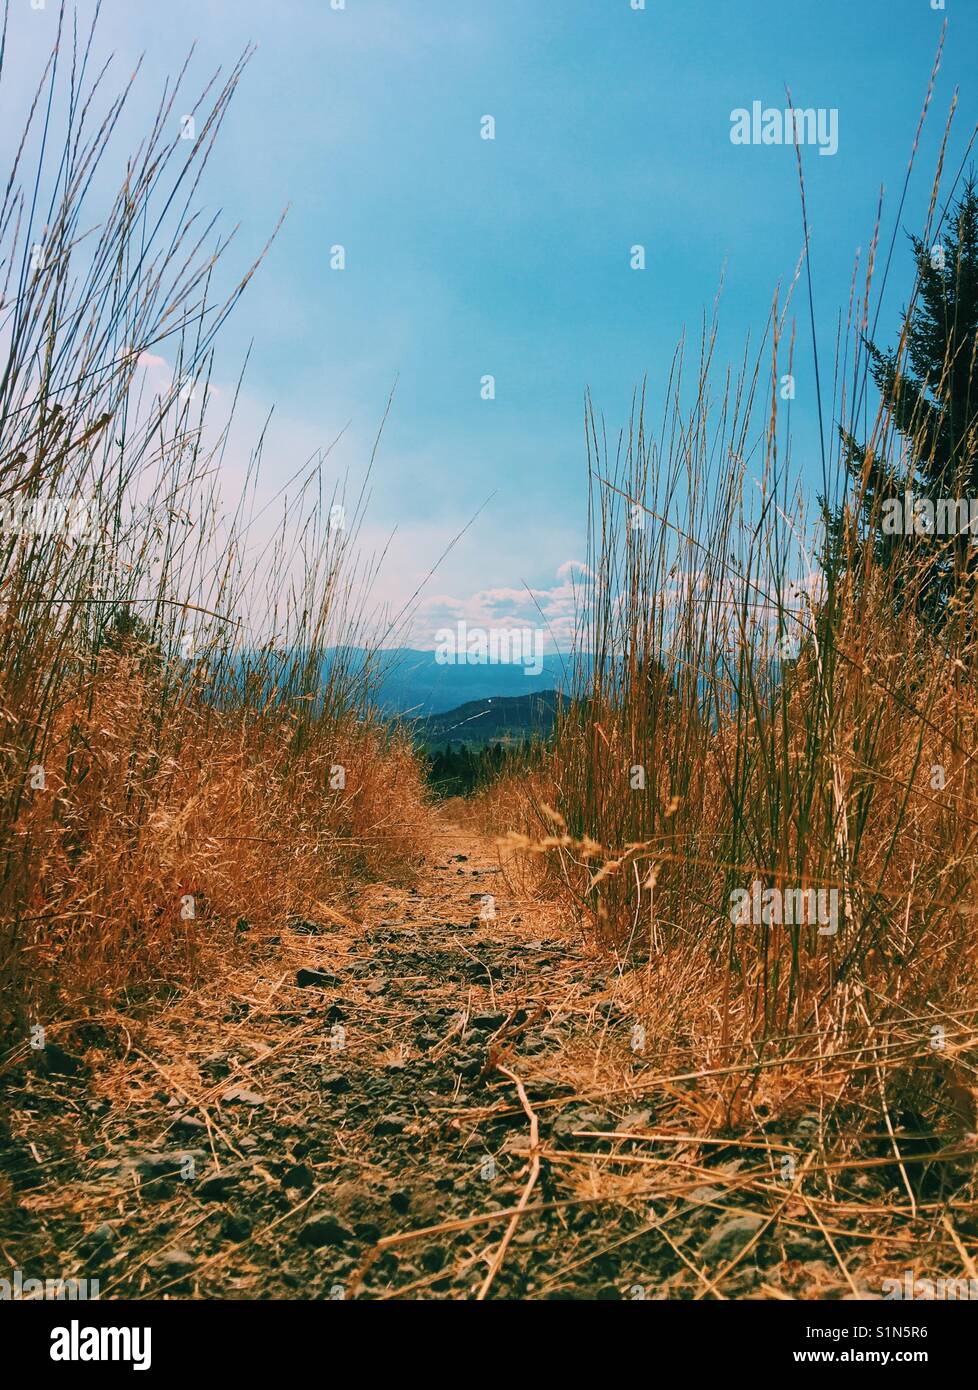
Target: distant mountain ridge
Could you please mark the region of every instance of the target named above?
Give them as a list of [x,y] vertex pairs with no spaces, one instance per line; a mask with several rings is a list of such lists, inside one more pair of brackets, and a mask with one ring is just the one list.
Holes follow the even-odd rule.
[[335,648],[326,654],[325,662],[339,661],[351,671],[367,671],[370,700],[385,714],[414,716],[421,719],[454,710],[468,703],[501,698],[511,699],[569,689],[573,659],[568,654],[554,653],[543,656],[540,674],[531,674],[522,666],[510,663],[463,664],[459,663],[437,663],[434,652],[406,648],[390,649],[370,654],[363,649]]
[[558,707],[565,698],[557,689],[513,697],[493,697],[467,702],[451,710],[433,715],[415,725],[415,737],[430,748],[462,743],[483,746],[489,743],[523,741],[532,737],[546,737],[552,730]]

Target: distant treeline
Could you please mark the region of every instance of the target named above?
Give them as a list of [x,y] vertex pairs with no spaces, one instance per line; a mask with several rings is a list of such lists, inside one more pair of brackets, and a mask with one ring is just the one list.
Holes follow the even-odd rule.
[[461,796],[469,795],[488,784],[502,773],[515,771],[528,766],[540,746],[538,741],[530,740],[518,744],[497,742],[480,748],[472,748],[460,743],[454,750],[450,742],[441,749],[428,751],[428,781],[439,797]]

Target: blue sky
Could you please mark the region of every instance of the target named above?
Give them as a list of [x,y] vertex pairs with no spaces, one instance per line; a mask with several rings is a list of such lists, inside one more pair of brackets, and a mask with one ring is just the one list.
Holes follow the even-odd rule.
[[[377,590],[393,605],[407,596],[490,495],[495,495],[431,580],[416,635],[419,646],[443,617],[528,612],[527,584],[560,630],[570,608],[569,564],[584,557],[585,458],[581,422],[585,386],[614,429],[625,422],[632,390],[647,372],[655,403],[684,325],[694,336],[724,273],[720,357],[737,359],[747,332],[761,331],[775,286],[791,280],[802,246],[795,154],[791,147],[731,145],[730,112],[755,100],[781,107],[786,81],[797,105],[839,109],[839,150],[829,158],[804,150],[819,332],[830,359],[837,311],[846,304],[854,255],[868,244],[881,184],[886,192],[883,240],[887,244],[941,25],[949,21],[947,48],[902,225],[916,231],[923,217],[939,138],[953,89],[963,85],[947,167],[956,169],[977,117],[978,4],[949,0],[943,13],[926,0],[824,0],[820,4],[650,0],[637,12],[628,0],[347,0],[339,11],[326,0],[172,0],[163,5],[105,0],[99,48],[116,54],[120,77],[145,53],[130,129],[136,138],[162,82],[197,40],[192,72],[200,82],[252,40],[258,44],[210,167],[203,200],[242,226],[231,264],[245,265],[289,203],[287,224],[224,334],[220,368],[229,383],[254,339],[239,437],[277,407],[265,461],[271,482],[293,471],[303,455],[349,426],[334,455],[337,472],[362,470],[395,376],[399,384],[376,470],[365,544],[379,546],[396,530]],[[14,73],[2,104],[6,132],[54,33],[57,0],[40,11],[13,0],[10,43]],[[813,380],[802,299],[797,297],[800,355],[793,418],[803,474],[816,487]],[[909,281],[903,238],[881,317],[881,337],[890,337]],[[630,270],[629,247],[646,246],[647,269]],[[346,270],[329,269],[331,245],[346,247]],[[480,379],[493,374],[497,399],[481,400]],[[479,138],[486,113],[496,120],[496,140]]]

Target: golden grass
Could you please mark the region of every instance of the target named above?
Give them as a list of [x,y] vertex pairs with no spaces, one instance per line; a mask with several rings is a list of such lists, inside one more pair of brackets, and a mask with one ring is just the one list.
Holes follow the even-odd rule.
[[[178,708],[154,731],[160,681],[140,670],[135,657],[109,652],[51,721],[44,762],[45,787],[26,803],[9,841],[12,854],[24,864],[29,896],[14,964],[7,964],[34,1019],[129,998],[194,979],[236,938],[235,924],[270,931],[293,917],[315,918],[323,905],[339,909],[350,881],[363,876],[390,878],[412,874],[424,853],[427,811],[420,771],[408,746],[350,715],[322,721],[298,761],[290,755],[296,721],[274,707],[259,719],[237,709],[216,712],[204,706]],[[343,769],[343,788],[335,787],[337,767]]]
[[[353,649],[366,646],[368,579],[351,560],[365,493],[351,501],[324,480],[327,451],[316,455],[268,500],[258,494],[262,442],[257,443],[238,496],[221,491],[232,415],[213,422],[214,337],[256,266],[217,293],[228,243],[203,225],[193,199],[209,153],[250,54],[197,95],[186,90],[186,71],[170,85],[137,153],[121,160],[113,140],[129,87],[113,98],[87,69],[91,39],[60,27],[0,208],[0,234],[7,358],[0,394],[0,497],[6,510],[0,546],[0,1037],[21,1050],[33,1026],[89,1015],[110,1004],[130,1007],[197,977],[243,933],[335,911],[356,878],[412,873],[425,847],[428,816],[421,773],[407,744],[372,715],[366,669]],[[92,210],[93,173],[108,156],[122,172],[116,197]],[[60,144],[37,116],[71,81]],[[36,505],[82,507],[89,523],[83,534],[55,511],[52,524],[37,525]],[[144,355],[173,362],[173,380],[153,394],[140,364]],[[34,182],[51,207],[43,230],[26,215]],[[195,112],[196,139],[182,140],[181,110]]]
[[[697,1093],[695,1130],[705,1136],[750,1127],[757,1104],[779,1116],[802,1104],[830,1117],[836,1136],[893,1131],[894,1154],[909,1131],[923,1130],[936,1142],[970,1145],[978,1124],[978,979],[975,738],[978,590],[965,580],[940,627],[922,619],[915,603],[941,538],[906,545],[885,565],[876,560],[858,495],[847,494],[841,437],[826,445],[824,494],[848,503],[839,547],[826,543],[827,507],[808,518],[778,384],[791,369],[793,338],[776,296],[763,339],[737,372],[715,382],[716,320],[705,325],[689,387],[685,345],[677,351],[659,430],[650,428],[644,388],[617,439],[589,403],[590,525],[574,689],[534,772],[496,785],[476,798],[472,813],[508,855],[532,859],[534,889],[561,903],[566,917],[627,967],[632,1009],[651,1057],[677,1056],[671,1086]],[[871,257],[864,293],[837,348],[832,422],[898,468],[902,441],[886,398],[865,421],[868,316],[874,290]],[[821,933],[814,921],[734,920],[732,894],[758,880],[764,892],[822,890],[837,894],[838,930]],[[940,236],[936,180],[924,244]],[[949,1160],[945,1177],[970,1195],[969,1179]]]

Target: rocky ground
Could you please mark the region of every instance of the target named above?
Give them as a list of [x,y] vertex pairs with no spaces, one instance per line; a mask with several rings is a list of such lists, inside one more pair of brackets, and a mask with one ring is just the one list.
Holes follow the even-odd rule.
[[[859,1272],[863,1221],[829,1227],[778,1167],[779,1148],[728,1139],[703,1146],[682,1132],[690,1120],[677,1104],[687,1084],[635,1048],[625,979],[612,958],[595,955],[530,901],[512,896],[489,842],[443,822],[433,863],[416,888],[375,887],[365,891],[354,909],[256,936],[247,965],[230,967],[129,1036],[75,1058],[53,1043],[7,1072],[0,1138],[0,1183],[6,1181],[0,1263],[39,1277],[96,1276],[103,1297],[625,1299],[683,1297],[872,1297],[873,1280]],[[862,1175],[863,1197],[872,1214],[874,1182]]]

